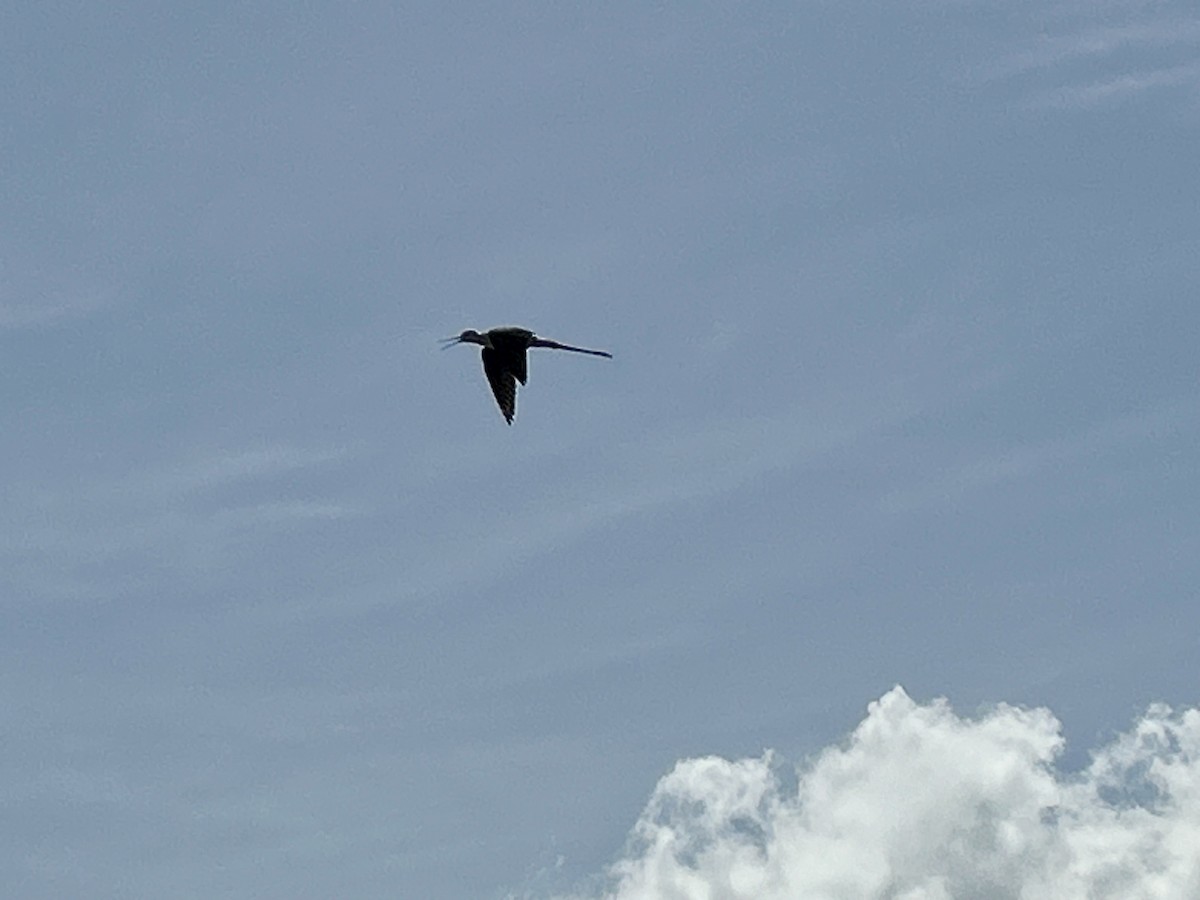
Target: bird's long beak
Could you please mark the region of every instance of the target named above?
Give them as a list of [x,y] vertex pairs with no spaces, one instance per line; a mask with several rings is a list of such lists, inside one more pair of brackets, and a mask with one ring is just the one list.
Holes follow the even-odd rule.
[[441,349],[445,350],[461,342],[461,338],[458,336],[442,339],[441,340],[442,345]]

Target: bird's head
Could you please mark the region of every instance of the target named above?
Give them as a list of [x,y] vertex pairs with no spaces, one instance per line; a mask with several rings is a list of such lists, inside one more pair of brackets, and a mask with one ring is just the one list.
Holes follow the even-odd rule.
[[475,330],[471,329],[467,329],[460,333],[458,336],[444,339],[443,344],[443,349],[462,343],[470,343],[484,346],[488,345],[486,337]]

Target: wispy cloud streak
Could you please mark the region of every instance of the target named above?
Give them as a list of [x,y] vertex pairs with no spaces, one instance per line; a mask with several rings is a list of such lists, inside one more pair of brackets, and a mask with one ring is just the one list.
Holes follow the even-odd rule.
[[1116,4],[1112,9],[1095,4],[1057,9],[1058,33],[1044,32],[1025,41],[1012,52],[976,66],[975,78],[982,83],[1019,82],[1026,97],[1023,105],[1031,109],[1091,109],[1128,100],[1157,91],[1200,88],[1200,17],[1188,5],[1168,4]]
[[1166,47],[1182,45],[1200,45],[1200,20],[1169,20],[1091,29],[1072,34],[1038,37],[1027,47],[994,63],[984,65],[981,72],[985,79],[1007,78],[1082,60],[1103,58],[1127,49],[1147,47]]
[[95,313],[113,305],[115,293],[108,291],[84,292],[72,295],[62,294],[46,297],[38,301],[14,299],[9,291],[0,291],[0,330],[14,330],[47,327]]
[[1089,109],[1108,103],[1120,102],[1155,89],[1178,88],[1200,89],[1200,62],[1196,62],[1162,69],[1133,72],[1087,84],[1062,87],[1038,94],[1029,101],[1030,108]]
[[[90,596],[103,589],[100,582],[84,573],[115,560],[143,561],[154,558],[158,565],[178,566],[201,563],[211,568],[237,544],[283,529],[323,521],[335,521],[362,515],[362,508],[334,500],[290,497],[299,485],[275,486],[271,496],[255,501],[222,499],[221,490],[234,485],[265,487],[273,479],[308,472],[346,457],[343,449],[307,449],[278,445],[239,451],[222,451],[161,467],[84,485],[76,489],[9,487],[0,519],[0,558],[9,580],[18,579],[21,592],[39,596]],[[145,566],[125,567],[124,581],[132,580]]]
[[1189,403],[1171,404],[1143,413],[1122,417],[1096,425],[1077,434],[1052,440],[1014,447],[945,470],[942,474],[919,485],[894,490],[882,499],[881,507],[885,512],[897,513],[944,503],[952,503],[981,490],[1031,477],[1052,468],[1078,464],[1083,459],[1117,451],[1138,443],[1151,442],[1192,425],[1197,417]]

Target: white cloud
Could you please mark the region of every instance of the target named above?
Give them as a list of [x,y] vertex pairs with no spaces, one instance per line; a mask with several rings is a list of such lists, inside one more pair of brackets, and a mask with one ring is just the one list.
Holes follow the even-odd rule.
[[603,897],[611,900],[773,898],[931,900],[954,898],[1021,898],[1025,900],[1200,898],[1200,710],[1173,713],[1165,706],[1152,706],[1134,728],[1094,753],[1089,767],[1074,776],[1057,771],[1053,764],[1064,745],[1059,723],[1047,709],[1025,710],[1003,705],[975,718],[957,716],[944,699],[918,705],[898,686],[869,707],[868,715],[843,746],[829,748],[793,774],[770,754],[734,762],[714,757],[682,760],[661,780],[633,830],[625,856],[610,867],[601,885],[574,897]]

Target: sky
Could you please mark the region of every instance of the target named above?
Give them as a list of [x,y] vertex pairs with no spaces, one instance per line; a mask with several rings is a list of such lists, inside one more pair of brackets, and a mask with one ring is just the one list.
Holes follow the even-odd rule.
[[[0,882],[13,898],[895,898],[1172,898],[1200,895],[1200,603],[1200,307],[1200,12],[1185,0],[804,0],[800,2],[406,3],[91,4],[53,1],[0,8],[0,835]],[[494,406],[474,347],[439,351],[438,338],[502,324],[613,353],[612,360],[535,350],[512,428]]]

